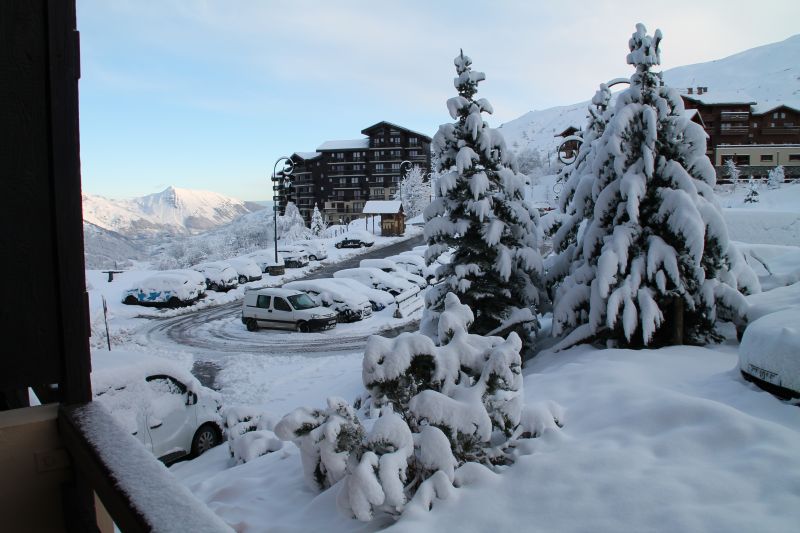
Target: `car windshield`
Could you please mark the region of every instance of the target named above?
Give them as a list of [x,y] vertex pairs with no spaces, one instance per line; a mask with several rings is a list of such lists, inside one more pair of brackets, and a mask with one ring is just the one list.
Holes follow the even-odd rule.
[[288,299],[295,310],[299,310],[310,309],[318,306],[314,302],[308,295],[304,294],[297,294],[299,295],[289,296]]

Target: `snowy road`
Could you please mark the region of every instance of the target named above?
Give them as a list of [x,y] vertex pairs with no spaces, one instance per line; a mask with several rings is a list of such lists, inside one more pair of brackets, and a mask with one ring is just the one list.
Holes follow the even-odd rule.
[[[384,310],[365,323],[341,324],[336,329],[324,332],[304,334],[263,330],[254,333],[246,331],[240,320],[241,301],[235,301],[218,306],[201,309],[196,312],[166,319],[157,319],[140,330],[138,334],[140,344],[171,349],[178,347],[191,349],[197,361],[214,361],[231,354],[307,355],[326,354],[333,352],[351,352],[363,348],[369,335],[377,333],[393,336],[415,325],[415,320],[375,331],[375,318],[391,310]],[[302,279],[314,279],[332,276],[333,272],[346,268],[357,267],[360,260],[368,258],[382,258],[408,250],[423,243],[422,237],[418,236],[407,240],[377,249],[337,263],[324,266]]]

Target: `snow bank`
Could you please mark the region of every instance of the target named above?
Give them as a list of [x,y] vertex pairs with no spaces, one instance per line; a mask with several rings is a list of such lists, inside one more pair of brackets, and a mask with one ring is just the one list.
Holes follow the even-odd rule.
[[731,239],[748,243],[755,243],[800,246],[800,212],[780,211],[774,211],[734,208],[736,209],[723,209],[723,216],[728,227],[728,233]]

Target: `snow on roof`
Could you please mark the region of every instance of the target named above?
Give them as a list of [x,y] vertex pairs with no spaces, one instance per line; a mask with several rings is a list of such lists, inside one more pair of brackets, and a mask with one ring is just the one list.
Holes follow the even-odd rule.
[[755,104],[752,109],[752,114],[763,114],[781,107],[786,107],[794,110],[800,112],[800,99],[790,99],[792,100],[772,101],[765,101]]
[[365,134],[369,131],[381,125],[385,125],[393,128],[401,130],[417,135],[426,139],[430,142],[432,138],[427,135],[398,125],[387,121],[382,121],[363,129],[361,132]]
[[707,104],[746,104],[753,105],[757,102],[749,94],[739,91],[709,91],[701,95],[695,94],[682,94],[683,97],[690,100]]
[[320,152],[295,152],[293,155],[297,156],[299,159],[308,160],[313,159],[322,155],[322,153]]
[[318,147],[317,151],[349,149],[354,149],[369,148],[369,138],[361,138],[363,139],[345,140],[339,140],[327,141]]
[[367,201],[363,209],[363,214],[395,214],[400,212],[402,205],[401,201],[375,200]]

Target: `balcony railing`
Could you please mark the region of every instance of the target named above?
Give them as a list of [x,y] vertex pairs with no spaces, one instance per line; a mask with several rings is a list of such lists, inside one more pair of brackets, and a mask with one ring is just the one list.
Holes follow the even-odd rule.
[[796,134],[794,135],[800,134],[800,127],[789,127],[779,128],[763,128],[759,133],[766,134]]
[[731,127],[729,128],[720,129],[720,135],[738,135],[747,134],[750,128],[746,127]]
[[721,120],[726,121],[746,121],[750,119],[750,114],[746,112],[721,112]]

